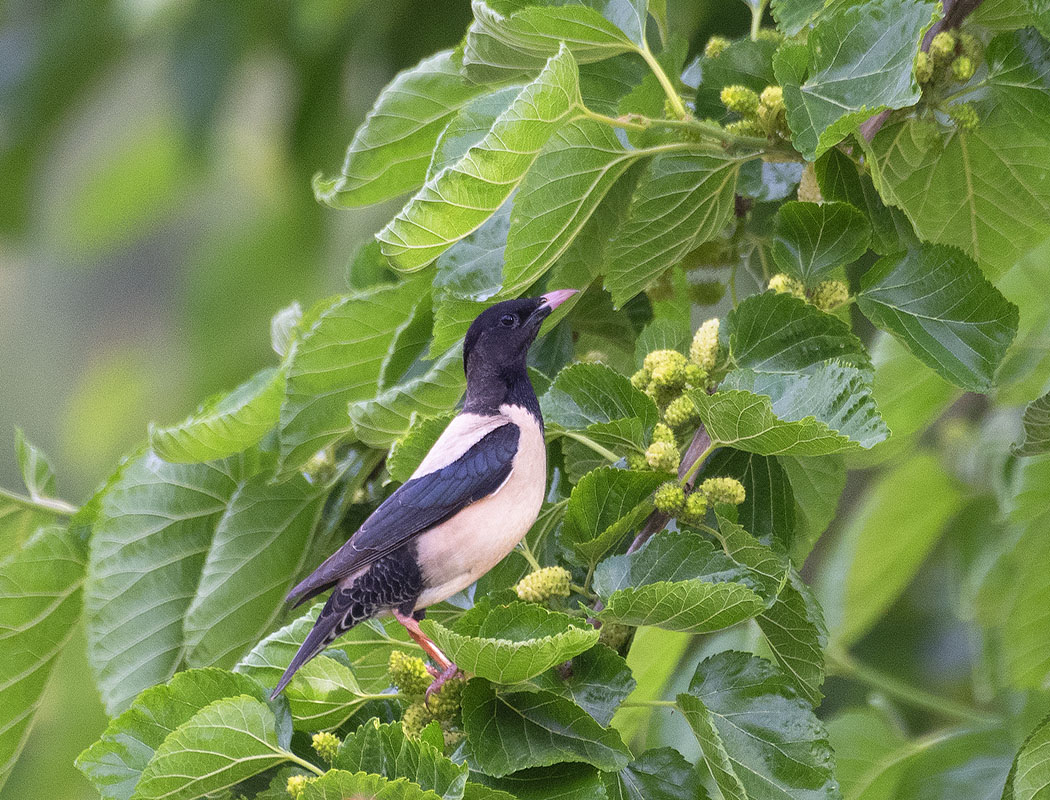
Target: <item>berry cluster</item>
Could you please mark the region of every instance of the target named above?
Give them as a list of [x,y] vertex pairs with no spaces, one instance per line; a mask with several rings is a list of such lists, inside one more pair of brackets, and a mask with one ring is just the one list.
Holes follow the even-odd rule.
[[286,785],[286,792],[294,800],[299,800],[306,788],[306,786],[316,780],[316,777],[299,774],[288,777]]
[[679,483],[671,481],[665,483],[656,490],[653,503],[660,512],[676,518],[688,525],[698,525],[702,523],[710,503],[725,503],[736,505],[743,503],[746,498],[745,488],[737,479],[726,477],[707,478],[694,492],[686,494],[685,490]]
[[521,579],[515,586],[515,590],[519,598],[527,602],[543,603],[553,597],[568,597],[570,593],[571,573],[562,567],[558,566],[550,566],[532,572]]
[[983,43],[973,34],[945,30],[935,35],[931,41],[928,52],[920,51],[916,56],[914,64],[915,76],[929,104],[945,112],[960,130],[971,131],[977,127],[979,119],[976,109],[971,103],[958,103],[945,108],[940,101],[951,88],[951,84],[964,84],[972,79],[983,58]]
[[832,311],[850,300],[849,286],[843,281],[834,279],[823,281],[811,290],[807,291],[802,282],[784,273],[779,273],[771,277],[767,288],[777,293],[787,293],[806,301],[823,311]]
[[341,741],[336,735],[329,732],[321,732],[313,735],[312,740],[312,747],[323,760],[329,763],[333,761],[341,745]]
[[628,643],[633,635],[635,628],[625,625],[609,622],[604,622],[599,629],[599,643],[603,644],[614,650],[620,651],[622,647]]
[[388,664],[388,670],[392,684],[403,694],[410,696],[422,696],[432,681],[424,660],[409,655],[399,650],[395,650],[390,653]]
[[726,130],[733,134],[763,137],[774,139],[790,139],[782,88],[778,86],[766,86],[760,94],[743,85],[731,85],[723,88],[719,97],[726,109],[739,115],[741,119],[727,124]]
[[450,678],[427,700],[422,699],[431,682],[430,675],[423,660],[396,650],[391,652],[388,663],[388,670],[392,683],[404,695],[417,699],[406,708],[402,717],[402,728],[407,737],[417,738],[425,726],[434,720],[440,723],[447,747],[452,747],[463,738],[459,725],[459,716],[462,692],[466,681],[461,677]]

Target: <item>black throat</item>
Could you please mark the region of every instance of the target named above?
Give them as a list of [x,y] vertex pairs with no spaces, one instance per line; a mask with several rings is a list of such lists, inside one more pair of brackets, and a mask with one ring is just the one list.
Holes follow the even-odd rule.
[[494,415],[500,413],[500,406],[505,404],[521,406],[534,415],[542,431],[543,422],[538,400],[523,363],[506,366],[501,369],[481,361],[475,364],[472,360],[467,369],[467,384],[463,412],[481,415]]

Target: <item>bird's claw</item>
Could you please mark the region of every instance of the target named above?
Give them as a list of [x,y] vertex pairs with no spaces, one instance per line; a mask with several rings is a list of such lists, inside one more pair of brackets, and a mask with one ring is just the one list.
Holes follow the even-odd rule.
[[436,669],[428,668],[432,675],[435,675],[435,679],[426,690],[425,695],[424,704],[429,710],[429,701],[432,695],[438,692],[447,681],[461,674],[457,665],[453,663],[449,665],[446,669],[438,674]]

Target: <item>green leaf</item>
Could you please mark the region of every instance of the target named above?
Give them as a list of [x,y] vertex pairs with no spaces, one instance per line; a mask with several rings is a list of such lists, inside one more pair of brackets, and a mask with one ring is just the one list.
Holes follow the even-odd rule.
[[724,798],[781,798],[793,800],[841,797],[833,775],[833,755],[823,726],[807,703],[798,697],[789,680],[770,663],[746,653],[727,651],[708,658],[699,665],[687,692],[678,695],[678,703],[696,735],[706,762]]
[[672,478],[669,474],[647,471],[632,471],[606,467],[589,472],[581,478],[571,493],[562,532],[563,540],[588,561],[594,562],[636,527],[652,509],[652,492],[663,482]]
[[695,247],[720,233],[733,212],[737,175],[743,159],[700,153],[672,153],[654,157],[639,180],[626,220],[615,232],[609,246],[605,285],[618,308],[649,286]]
[[[829,559],[818,592],[836,645],[846,646],[860,638],[882,615],[909,583],[943,532],[945,524],[960,507],[962,495],[933,455],[920,452],[882,476],[870,491],[850,520]],[[907,531],[907,536],[889,536],[891,531]]]
[[[394,638],[381,623],[373,620],[362,623],[333,641],[322,655],[302,667],[282,694],[290,701],[293,717],[307,720],[322,704],[333,706],[340,701],[357,703],[359,694],[349,690],[349,686],[359,686],[372,695],[389,687],[387,666],[390,653],[394,650],[412,651],[415,646],[404,638]],[[239,662],[235,669],[252,677],[264,686],[274,686],[311,629],[323,604],[316,603],[298,618],[263,639]],[[315,674],[310,665],[325,657],[342,667],[344,661],[350,665],[355,683],[344,686],[326,681],[325,676],[331,665],[325,665]],[[389,629],[403,634],[403,629],[392,621]]]
[[527,767],[546,766],[562,762],[584,762],[604,770],[621,770],[629,761],[631,755],[615,730],[604,728],[572,702],[547,691],[497,692],[496,687],[482,679],[472,679],[465,688],[462,700],[463,727],[467,734],[466,748],[469,760],[485,773],[498,778]]
[[407,778],[425,790],[431,791],[447,800],[458,800],[463,794],[468,772],[466,765],[457,765],[444,756],[442,752],[426,741],[406,737],[399,724],[380,724],[379,719],[372,719],[358,727],[354,732],[345,738],[332,764],[332,768],[354,772],[364,772],[383,776],[388,779]]
[[842,712],[827,723],[829,738],[836,755],[836,772],[844,797],[860,800],[893,800],[900,775],[907,766],[909,756],[926,745],[922,740],[907,742],[895,725],[890,722],[884,712],[868,707]]
[[863,344],[843,321],[791,295],[765,292],[745,299],[728,314],[729,340],[733,358],[738,365],[760,373],[797,373],[828,360],[837,358],[860,367],[870,368],[870,362]]
[[271,318],[271,346],[275,353],[282,358],[286,355],[297,338],[299,333],[298,327],[303,317],[301,306],[296,300],[279,311]]
[[676,750],[670,747],[650,749],[617,773],[603,773],[603,780],[610,800],[702,800],[708,797],[695,768]]
[[576,64],[568,50],[563,47],[547,64],[537,78],[525,87],[504,114],[499,117],[487,135],[457,162],[431,178],[392,221],[377,234],[383,252],[401,270],[414,271],[427,265],[454,243],[479,227],[510,195],[554,132],[576,107],[581,104]]
[[537,604],[514,602],[490,608],[480,607],[463,618],[451,629],[432,619],[422,621],[421,626],[448,657],[466,672],[502,684],[518,683],[529,679],[587,650],[598,641],[598,630],[568,615],[548,610]]
[[636,553],[605,559],[596,570],[594,587],[606,606],[598,616],[603,621],[632,625],[651,625],[667,630],[697,633],[714,631],[756,616],[765,608],[765,602],[751,587],[759,588],[759,584],[749,570],[715,549],[713,545],[698,534],[688,531],[675,532],[665,531],[651,538]]
[[[487,785],[509,793],[492,800],[507,800],[512,797],[518,800],[608,800],[599,773],[592,768],[570,763],[563,763],[548,767],[526,769],[498,779],[482,774],[475,775]],[[463,800],[472,800],[466,793]],[[487,796],[480,800],[488,800]]]
[[[834,518],[839,502],[846,484],[846,469],[841,456],[825,456],[801,458],[782,456],[777,461],[787,475],[795,502],[795,528],[789,552],[793,563],[800,566],[804,563],[814,545]],[[741,512],[741,521],[745,519]]]
[[200,710],[168,736],[157,749],[143,773],[131,800],[191,800],[221,790],[278,764],[296,758],[288,751],[289,743],[288,736],[279,736],[274,715],[265,704],[247,695],[216,700]]
[[551,138],[526,175],[515,198],[510,230],[508,235],[504,270],[503,295],[513,297],[544,275],[576,238],[615,182],[638,160],[651,154],[681,146],[672,145],[644,150],[627,150],[608,125],[587,119],[576,119],[561,127]]
[[421,418],[414,421],[408,432],[392,446],[390,454],[386,460],[386,466],[391,478],[400,483],[407,481],[451,421],[455,415],[449,413],[441,416]]
[[[86,559],[85,543],[68,531],[58,527],[47,526],[40,529],[17,551],[0,561],[0,649],[4,653],[0,663],[0,787],[6,781],[26,741],[38,706],[51,674],[55,661],[75,627],[80,614],[80,597]],[[24,459],[23,465],[31,482],[42,475],[39,463]],[[49,482],[45,479],[37,487],[46,488]]]
[[826,370],[811,376],[797,376],[773,402],[770,396],[761,392],[775,390],[753,379],[749,381],[754,391],[727,389],[711,395],[701,392],[689,392],[714,443],[764,455],[821,455],[870,447],[887,436],[888,432],[870,401],[858,403],[853,391],[862,387],[863,383],[855,369],[833,365]]
[[459,57],[449,49],[427,58],[414,67],[398,74],[383,91],[349,146],[340,176],[330,179],[314,177],[314,192],[319,201],[334,207],[353,207],[377,203],[414,189],[423,182],[435,143],[439,135],[459,109],[479,95],[491,91],[491,87],[471,81],[461,75]]
[[43,452],[38,448],[26,440],[22,429],[15,428],[15,450],[23,482],[31,498],[36,499],[43,497],[49,497],[55,495],[55,477],[52,468]]
[[1050,183],[1047,179],[1050,148],[1046,122],[1050,117],[1050,44],[1032,30],[997,36],[985,51],[989,70],[985,88],[973,102],[981,122],[974,132],[953,131],[945,141],[932,141],[915,121],[903,120],[885,125],[869,144],[868,153],[874,182],[885,201],[904,210],[922,240],[963,248],[992,279],[1013,266],[1022,255],[1050,236]]
[[392,780],[382,776],[363,772],[352,773],[336,769],[327,772],[315,781],[308,783],[300,800],[347,800],[347,798],[367,798],[371,800],[438,800],[440,796],[432,791],[426,790],[404,778]]
[[408,323],[424,289],[418,281],[409,281],[394,285],[382,285],[367,292],[326,301],[308,314],[301,325],[303,331],[288,365],[286,392],[281,409],[279,434],[282,465],[285,470],[296,469],[321,449],[347,437],[353,429],[347,413],[347,402],[372,398],[378,390],[383,364],[400,329]]
[[901,210],[885,205],[876,190],[870,175],[860,170],[850,157],[838,149],[833,148],[825,153],[814,165],[822,196],[827,200],[848,203],[865,214],[871,226],[871,248],[881,255],[887,255],[906,250],[919,244],[911,223]]
[[[105,800],[129,800],[146,766],[167,736],[206,706],[219,699],[247,695],[266,702],[268,691],[248,677],[212,668],[183,671],[174,676],[170,682],[153,687],[140,694],[129,708],[111,721],[100,739],[78,756],[76,765],[94,785]],[[276,707],[284,709],[284,701],[280,700]]]
[[772,14],[776,21],[779,29],[788,36],[793,36],[815,21],[825,5],[823,0],[773,0],[771,7]]
[[747,568],[750,573],[750,580],[746,582],[753,586],[759,594],[768,599],[767,605],[781,592],[788,579],[789,563],[783,554],[762,543],[731,518],[732,506],[716,505],[714,510],[718,525],[718,531],[714,532],[721,543],[726,554],[737,563]]
[[610,648],[602,644],[597,644],[589,649],[573,657],[564,668],[559,665],[528,680],[527,685],[563,696],[575,703],[603,726],[607,726],[623,700],[633,691],[636,685],[630,669],[623,658]]
[[435,145],[432,159],[425,178],[430,179],[447,167],[451,167],[463,157],[471,147],[481,142],[496,121],[510,106],[523,88],[524,83],[514,83],[474,98],[460,109],[442,132]]
[[193,463],[221,459],[241,452],[257,442],[277,424],[285,391],[285,379],[283,371],[268,367],[230,392],[207,401],[192,415],[182,422],[173,426],[161,428],[151,424],[149,430],[150,445],[160,458],[173,463]]
[[787,202],[780,206],[775,217],[775,236],[771,249],[772,255],[780,269],[800,279],[808,286],[813,287],[836,268],[852,263],[866,252],[871,241],[871,226],[865,216],[853,206],[843,202],[825,202],[820,204],[807,202]]
[[627,418],[639,418],[644,424],[648,433],[659,419],[659,413],[652,399],[633,386],[628,379],[614,370],[598,363],[575,363],[562,370],[541,399],[541,408],[546,422],[567,429],[582,430],[596,423],[607,423]]
[[946,247],[927,245],[920,249],[881,259],[864,275],[858,301],[861,309],[872,322],[896,337],[915,355],[945,378],[966,389],[983,392],[992,386],[994,375],[1017,331],[1018,311],[982,274],[976,264],[963,254]]
[[1006,789],[1002,800],[1040,800],[1045,797],[1050,786],[1050,718],[1043,720],[1029,735],[1017,754]]
[[804,80],[794,53],[778,53],[773,64],[783,89],[793,143],[809,160],[813,160],[855,130],[865,120],[883,110],[903,108],[916,104],[922,95],[913,75],[913,62],[921,36],[934,20],[938,8],[935,3],[889,0],[875,0],[861,5],[841,6],[823,15],[808,37],[808,75]]
[[822,698],[821,688],[825,675],[824,651],[827,645],[828,633],[821,609],[810,587],[806,585],[793,567],[789,572],[789,580],[783,587],[772,605],[756,619],[766,639],[771,651],[786,674],[790,675],[799,694],[814,706],[819,705]]
[[465,385],[461,348],[456,346],[441,354],[426,371],[388,388],[371,398],[351,401],[348,413],[356,436],[371,448],[386,449],[408,431],[414,415],[439,416],[451,410],[461,398]]
[[1041,455],[1050,451],[1050,392],[1028,404],[1025,410],[1022,421],[1024,430],[1023,439],[1014,446],[1013,451],[1015,455],[1023,457]]

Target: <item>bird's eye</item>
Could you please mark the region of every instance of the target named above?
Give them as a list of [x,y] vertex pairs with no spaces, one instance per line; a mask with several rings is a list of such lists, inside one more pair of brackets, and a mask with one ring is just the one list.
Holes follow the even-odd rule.
[[506,314],[501,317],[499,321],[501,326],[507,328],[514,328],[518,321],[516,316],[511,314]]

